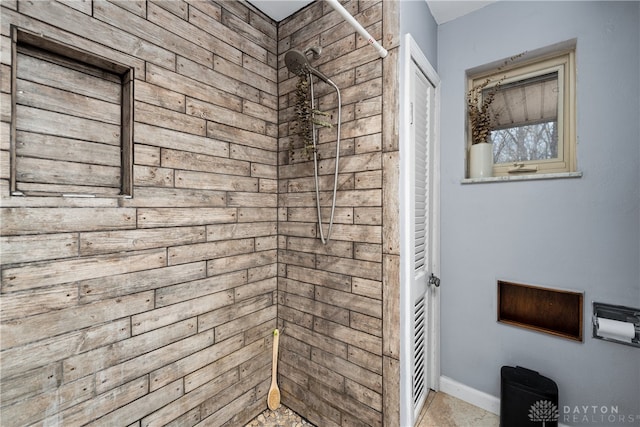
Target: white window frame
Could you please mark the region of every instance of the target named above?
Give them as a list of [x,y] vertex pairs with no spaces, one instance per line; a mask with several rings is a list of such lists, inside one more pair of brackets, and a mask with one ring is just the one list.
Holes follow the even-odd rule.
[[[577,171],[576,154],[576,93],[575,46],[571,48],[532,58],[525,54],[521,60],[517,60],[510,64],[502,62],[501,66],[492,68],[480,73],[468,75],[467,86],[467,91],[489,79],[486,89],[492,88],[499,82],[504,85],[557,71],[559,88],[558,123],[558,157],[553,159],[537,160],[509,163],[493,164],[493,177],[518,177],[524,179],[538,175],[550,175],[562,173],[572,173]],[[471,145],[471,132],[469,124],[467,130],[467,151]]]

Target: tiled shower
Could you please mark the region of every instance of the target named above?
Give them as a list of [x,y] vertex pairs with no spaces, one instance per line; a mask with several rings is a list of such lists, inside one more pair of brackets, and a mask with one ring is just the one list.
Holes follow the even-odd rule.
[[[342,3],[390,53],[383,61],[325,2],[316,2],[277,24],[245,1],[73,1],[47,2],[19,0],[2,2],[1,241],[2,261],[1,372],[1,425],[240,426],[265,409],[271,373],[271,331],[280,328],[279,381],[283,402],[316,425],[399,425],[399,246],[397,202],[398,184],[398,2],[352,0]],[[62,150],[83,138],[65,133],[77,116],[94,126],[92,112],[40,101],[50,87],[19,66],[26,52],[50,64],[49,55],[35,53],[29,37],[41,40],[40,50],[71,49],[133,69],[132,195],[89,194],[83,179],[67,183],[81,150]],[[321,47],[321,55],[311,63],[339,86],[342,94],[342,134],[336,210],[331,242],[319,242],[312,165],[297,140],[294,110],[296,79],[284,66],[285,51]],[[320,130],[320,192],[323,216],[330,210],[336,137],[334,128]],[[321,83],[317,85],[320,109],[336,120],[336,93]],[[49,165],[62,184],[44,188],[33,165]],[[37,115],[68,119],[38,128]],[[30,35],[23,47],[15,29]],[[92,160],[85,160],[84,170],[98,170]],[[20,149],[38,143],[28,156]],[[12,40],[20,53],[12,55]]]

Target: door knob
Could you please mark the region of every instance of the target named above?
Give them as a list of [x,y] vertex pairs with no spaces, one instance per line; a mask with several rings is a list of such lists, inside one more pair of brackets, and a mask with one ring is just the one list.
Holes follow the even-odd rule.
[[429,281],[427,282],[431,285],[435,285],[433,286],[438,287],[440,286],[440,278],[439,278],[432,273],[431,274],[429,277]]

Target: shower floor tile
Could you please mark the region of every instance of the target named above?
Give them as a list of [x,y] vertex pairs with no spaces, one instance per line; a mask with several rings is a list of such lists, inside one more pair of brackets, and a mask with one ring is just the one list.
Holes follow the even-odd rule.
[[275,411],[267,409],[264,411],[245,426],[246,427],[311,427],[315,427],[314,425],[305,420],[299,415],[290,409],[282,405]]
[[[499,427],[499,417],[489,412],[441,392],[432,392],[424,406],[416,427]],[[303,419],[292,410],[284,406],[280,406],[279,410],[273,411],[267,409],[251,421],[244,427],[314,427],[314,425]]]

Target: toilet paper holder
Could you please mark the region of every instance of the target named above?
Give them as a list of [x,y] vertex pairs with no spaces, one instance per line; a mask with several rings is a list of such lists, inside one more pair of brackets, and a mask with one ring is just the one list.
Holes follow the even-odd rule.
[[[593,338],[632,346],[640,348],[640,309],[616,305],[607,304],[603,303],[593,302],[593,314],[592,318],[593,332]],[[623,322],[629,324],[625,329],[631,331],[630,334],[620,338],[602,333],[599,319],[607,319],[616,322]],[[625,338],[629,339],[628,342]]]

